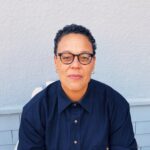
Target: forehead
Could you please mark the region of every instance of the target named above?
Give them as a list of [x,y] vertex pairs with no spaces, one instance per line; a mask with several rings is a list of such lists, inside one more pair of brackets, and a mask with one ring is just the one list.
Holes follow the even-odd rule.
[[87,51],[92,52],[92,45],[87,36],[86,36],[82,34],[70,33],[71,34],[64,35],[61,39],[58,44],[58,50],[59,52],[66,51],[66,50],[72,52],[78,52]]

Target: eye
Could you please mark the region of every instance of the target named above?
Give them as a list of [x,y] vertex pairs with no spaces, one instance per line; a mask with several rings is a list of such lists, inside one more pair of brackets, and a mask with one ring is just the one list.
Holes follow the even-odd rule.
[[70,54],[63,54],[62,53],[61,58],[63,61],[68,61],[72,60],[73,56]]
[[88,54],[81,54],[80,56],[80,60],[83,61],[87,61],[92,57]]

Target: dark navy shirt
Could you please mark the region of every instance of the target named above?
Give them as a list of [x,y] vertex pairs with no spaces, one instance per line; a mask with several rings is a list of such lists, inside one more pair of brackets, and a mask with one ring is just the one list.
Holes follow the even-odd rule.
[[137,146],[133,131],[128,103],[120,94],[110,87],[102,83],[92,79],[89,83],[88,88],[83,98],[78,102],[73,102],[67,97],[62,88],[59,80],[51,84],[41,92],[34,97],[24,106],[22,114],[20,127],[19,132],[19,143],[18,150],[106,150],[106,147],[108,147],[112,150],[137,150]]

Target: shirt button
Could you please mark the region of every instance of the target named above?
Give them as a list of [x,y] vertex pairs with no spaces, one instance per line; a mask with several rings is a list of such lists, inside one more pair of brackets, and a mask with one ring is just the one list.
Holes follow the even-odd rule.
[[74,103],[73,106],[76,107],[77,105],[77,103]]
[[74,144],[77,144],[78,143],[77,140],[74,140]]
[[78,120],[74,120],[74,123],[77,124],[78,122]]

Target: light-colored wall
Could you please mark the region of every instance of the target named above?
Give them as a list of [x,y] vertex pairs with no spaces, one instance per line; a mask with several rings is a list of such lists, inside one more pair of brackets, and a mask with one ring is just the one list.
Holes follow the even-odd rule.
[[102,0],[67,0],[63,1],[59,0],[12,0],[0,0],[0,86],[0,107],[25,104],[30,98],[30,94],[35,87],[41,85],[48,80],[56,80],[57,78],[53,64],[53,39],[57,30],[68,24],[75,23],[84,25],[91,30],[97,41],[97,63],[93,77],[112,86],[126,97],[135,98],[150,98],[150,27],[150,0],[108,0],[110,1]]

